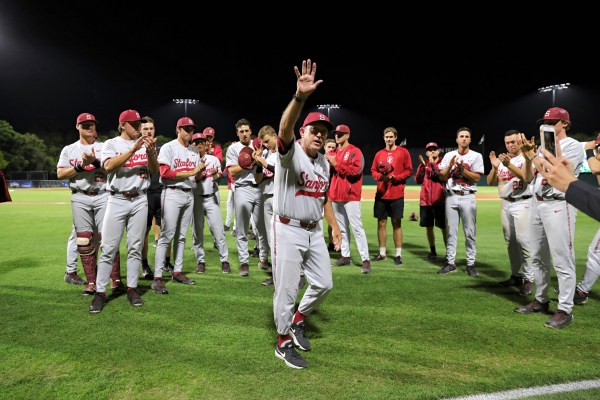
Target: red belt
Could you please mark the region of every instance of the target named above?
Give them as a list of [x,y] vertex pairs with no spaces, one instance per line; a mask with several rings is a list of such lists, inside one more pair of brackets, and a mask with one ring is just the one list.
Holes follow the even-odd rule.
[[307,230],[311,230],[317,227],[318,223],[318,221],[302,221],[294,219],[286,218],[288,217],[277,216],[280,222],[284,224],[293,226],[300,227]]

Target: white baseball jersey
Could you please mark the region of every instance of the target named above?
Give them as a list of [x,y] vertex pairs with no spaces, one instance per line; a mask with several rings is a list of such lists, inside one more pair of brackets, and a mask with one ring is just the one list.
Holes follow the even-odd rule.
[[470,149],[464,154],[460,154],[458,150],[451,151],[445,154],[440,165],[440,170],[444,169],[449,165],[452,158],[456,155],[455,165],[450,173],[446,183],[446,187],[448,190],[463,191],[477,191],[477,182],[471,183],[460,175],[456,166],[458,164],[462,162],[463,167],[467,167],[470,171],[482,174],[484,173],[484,166],[483,159],[481,154],[471,149]]
[[323,217],[323,211],[325,195],[329,186],[329,165],[323,154],[318,153],[317,158],[313,159],[306,154],[298,142],[294,142],[289,151],[285,154],[278,153],[275,166],[276,173],[274,180],[274,199],[273,210],[274,214],[303,221],[320,221]]
[[[84,152],[89,154],[93,148],[97,159],[101,161],[103,143],[98,141],[90,145],[85,145],[78,141],[66,146],[62,150],[57,164],[57,168],[68,168],[82,162],[82,156]],[[73,177],[69,179],[69,187],[73,190],[91,191],[104,190],[106,185],[106,177],[104,171],[97,169],[92,165],[89,165],[84,168],[84,171],[77,174]]]
[[[513,199],[519,199],[524,196],[531,196],[531,190],[529,185],[514,175],[509,169],[509,168],[502,163],[501,162],[497,170],[498,186],[499,197],[506,199],[510,198]],[[517,169],[521,169],[525,162],[525,158],[522,153],[510,159],[510,163],[514,165]]]
[[217,173],[221,173],[221,164],[216,156],[205,154],[204,159],[204,164],[206,165],[206,169],[202,173],[203,178],[206,178],[196,183],[196,189],[194,189],[194,194],[199,195],[205,195],[215,193],[219,190],[217,181],[215,181],[214,176],[215,170]]
[[[570,137],[565,137],[559,141],[562,157],[571,161],[572,161],[574,168],[574,173],[576,177],[579,175],[580,167],[583,162],[585,154],[582,144],[578,141]],[[549,199],[565,199],[565,193],[551,186],[543,176],[538,173],[535,177],[533,184],[533,194]],[[538,155],[543,156],[540,152]]]
[[[190,145],[186,147],[181,144],[177,139],[175,139],[162,146],[158,156],[158,161],[159,165],[168,165],[173,172],[187,171],[192,171],[200,162],[200,157],[196,148]],[[192,189],[196,187],[195,176],[191,176],[184,180],[180,180],[166,179],[161,176],[160,181],[164,186],[188,189]]]
[[[267,169],[268,168],[263,168],[264,180],[260,183],[263,190],[263,195],[274,195],[274,180],[273,182],[274,173]],[[276,162],[277,155],[277,151],[273,152],[266,150],[268,153],[265,159],[268,164],[274,166]]]
[[[245,147],[241,142],[237,142],[229,145],[226,155],[226,167],[239,165],[238,160],[239,155],[242,148]],[[244,186],[255,185],[256,183],[255,176],[252,170],[244,170],[233,177],[234,181],[233,185],[234,184],[236,188]],[[253,148],[251,142],[248,147]]]
[[[150,175],[148,169],[148,156],[144,147],[142,147],[125,162],[123,166],[112,173],[108,174],[107,181],[107,190],[121,192],[147,190],[150,184]],[[135,140],[126,140],[119,136],[105,141],[102,148],[102,158],[101,160],[102,166],[107,159],[113,158],[128,152],[135,143]]]

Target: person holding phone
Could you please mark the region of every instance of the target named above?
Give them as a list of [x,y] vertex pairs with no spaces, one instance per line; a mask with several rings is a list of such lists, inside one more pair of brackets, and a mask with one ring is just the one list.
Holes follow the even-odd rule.
[[[542,152],[536,153],[533,137],[531,141],[522,140],[522,151],[527,161],[523,169],[526,182],[531,182],[534,197],[531,209],[530,248],[536,291],[534,300],[526,305],[515,308],[515,312],[526,314],[540,312],[549,313],[549,290],[551,274],[550,269],[553,265],[557,276],[559,289],[557,310],[551,318],[545,322],[545,326],[554,329],[561,329],[571,324],[573,319],[572,311],[576,284],[575,257],[573,248],[574,234],[577,212],[576,208],[565,201],[565,193],[553,187],[543,175],[544,165],[540,159],[545,156]],[[554,107],[547,110],[538,123],[554,126],[555,130],[557,156],[572,162],[574,175],[577,176],[584,157],[584,151],[580,142],[566,135],[571,126],[569,113],[564,108]],[[540,134],[545,135],[543,126]],[[530,168],[532,162],[534,169]]]

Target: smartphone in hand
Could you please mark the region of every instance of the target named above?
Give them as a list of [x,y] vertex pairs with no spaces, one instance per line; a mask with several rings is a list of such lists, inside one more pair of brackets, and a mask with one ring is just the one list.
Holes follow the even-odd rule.
[[557,150],[556,135],[555,126],[544,124],[540,126],[540,138],[541,148],[544,148],[554,156],[557,157]]

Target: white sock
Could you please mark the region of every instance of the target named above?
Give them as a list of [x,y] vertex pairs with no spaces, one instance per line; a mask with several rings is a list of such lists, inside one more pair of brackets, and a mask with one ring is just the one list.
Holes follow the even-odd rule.
[[401,248],[396,248],[396,256],[401,256],[402,254],[402,248],[400,247]]
[[386,254],[386,247],[380,247],[379,250],[379,254],[383,255],[384,257]]

